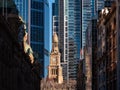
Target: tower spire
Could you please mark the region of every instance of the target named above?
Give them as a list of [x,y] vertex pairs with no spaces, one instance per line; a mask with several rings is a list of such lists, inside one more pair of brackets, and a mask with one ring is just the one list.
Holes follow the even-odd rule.
[[52,50],[50,54],[50,65],[48,67],[48,78],[51,79],[52,79],[56,82],[60,84],[64,82],[63,81],[62,69],[60,61],[60,54],[58,46],[58,38],[56,32],[54,32],[52,40]]
[[52,40],[52,52],[59,53],[58,42],[58,37],[56,33],[57,32],[54,32]]

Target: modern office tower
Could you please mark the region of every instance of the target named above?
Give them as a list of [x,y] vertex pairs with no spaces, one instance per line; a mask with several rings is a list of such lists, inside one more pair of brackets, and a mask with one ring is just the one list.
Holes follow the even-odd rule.
[[58,36],[58,23],[59,25],[58,18],[58,11],[59,13],[58,8],[58,0],[54,0],[56,1],[52,4],[52,26],[53,32],[56,32]]
[[86,36],[85,33],[87,28],[90,21],[93,17],[98,17],[98,13],[102,10],[102,8],[106,7],[110,7],[112,3],[114,0],[82,0],[82,48],[84,48],[86,42],[85,39],[86,41],[85,36]]
[[82,7],[81,9],[82,4],[81,0],[75,0],[74,3],[74,21],[75,31],[74,35],[75,37],[75,41],[76,45],[75,43],[76,47],[76,52],[75,57],[77,60],[78,62],[80,59],[80,54],[81,44],[82,46],[81,41],[82,43],[81,39],[81,35],[82,25],[81,27],[82,23],[82,14],[81,16],[82,12]]
[[[57,7],[55,8],[56,7],[53,8],[55,13],[57,10],[58,12],[57,11],[58,15],[58,24],[56,24],[55,26],[56,21],[54,15],[53,16],[53,30],[55,30],[56,25],[58,25],[58,31],[59,43],[59,47],[61,55],[61,62],[62,62],[61,64],[63,68],[63,76],[64,80],[75,79],[76,79],[76,71],[77,65],[76,65],[78,60],[80,60],[80,56],[81,40],[80,42],[81,34],[81,7],[80,9],[81,4],[82,4],[80,0],[55,0],[54,7],[55,6]],[[55,9],[57,9],[58,7],[58,10]]]
[[51,42],[52,38],[50,34],[51,34],[50,23],[49,12],[50,14],[49,10],[50,4],[47,0],[21,0],[23,1],[19,0],[14,0],[18,8],[20,14],[23,18],[23,19],[27,25],[28,27],[28,34],[30,37],[30,43],[33,50],[37,55],[38,53],[38,58],[41,63],[43,66],[42,71],[43,69],[42,73],[43,73],[42,77],[46,77],[47,75],[47,67],[49,64],[49,55]]
[[[61,65],[63,69],[63,76],[64,80],[67,80],[68,76],[67,74],[68,70],[67,72],[68,68],[67,70],[68,66],[67,61],[67,53],[66,56],[66,61],[65,58],[65,53],[64,55],[65,52],[64,51],[66,50],[67,46],[66,44],[66,49],[64,44],[67,42],[64,42],[65,37],[65,33],[64,32],[67,32],[67,26],[63,25],[65,24],[65,20],[67,24],[67,19],[65,19],[64,12],[65,11],[64,4],[64,0],[55,0],[55,3],[54,1],[52,10],[53,11],[52,14],[52,18],[53,26],[52,24],[53,30],[53,32],[56,32],[59,38],[59,47],[61,55]],[[66,28],[66,31],[65,30]]]
[[67,63],[63,61],[65,60],[64,57],[65,57],[64,53],[64,49],[65,45],[64,47],[64,41],[65,37],[64,32],[65,31],[64,28],[65,30],[64,25],[64,7],[63,9],[64,5],[64,0],[55,0],[54,4],[53,2],[52,11],[52,26],[53,32],[56,32],[59,38],[59,47],[61,55],[61,63],[62,61],[61,65],[63,68],[63,74],[64,80],[68,79],[66,78],[67,76],[67,72],[66,74],[67,68]]
[[112,1],[115,1],[113,0],[82,0],[82,47],[84,47],[86,42],[85,39],[86,41],[85,37],[85,33],[89,23],[90,23],[90,19],[91,21],[93,17],[94,18],[98,17],[98,13],[105,7],[107,6],[111,6]]
[[86,41],[85,37],[86,35],[85,34],[88,24],[90,21],[92,16],[91,13],[91,7],[90,0],[82,0],[82,49],[85,45],[85,39]]
[[43,73],[42,77],[46,77],[47,75],[47,67],[49,64],[49,57],[50,47],[51,37],[50,33],[51,35],[51,30],[49,25],[50,21],[49,12],[49,2],[46,0],[42,1],[44,0],[31,0],[31,45],[33,49],[33,51],[38,53],[39,57],[39,60],[43,66],[42,71],[43,69],[42,73]]
[[43,70],[42,73],[43,74],[42,77],[46,77],[47,75],[47,67],[49,64],[49,57],[50,47],[51,43],[50,45],[52,39],[50,25],[50,15],[49,17],[50,13],[49,11],[50,7],[50,0],[48,3],[48,0],[21,0],[23,1],[19,0],[14,0],[16,4],[20,14],[23,18],[28,27],[29,32],[28,33],[30,37],[30,43],[32,48],[34,52],[38,54],[39,63],[40,61],[41,63],[43,68],[41,69]]
[[80,42],[81,38],[80,40],[81,34],[81,7],[80,9],[82,2],[80,0],[76,0],[72,1],[73,0],[67,0],[69,1],[65,3],[67,3],[67,7],[68,7],[66,11],[67,13],[67,28],[68,26],[67,31],[68,32],[66,36],[67,36],[68,45],[67,49],[68,47],[67,51],[68,57],[67,61],[68,59],[69,73],[69,79],[71,79],[75,80],[77,78],[76,74],[77,76],[77,61],[81,60],[80,59],[80,55],[81,41]]
[[61,60],[63,63],[62,62],[63,72],[63,76],[64,80],[68,80],[69,78],[69,73],[68,58],[69,54],[68,53],[68,24],[67,26],[68,20],[68,11],[67,13],[68,5],[68,0],[60,0],[58,1],[58,5],[59,9],[58,7],[59,15],[59,20],[58,18],[59,22],[59,32],[58,37],[59,35],[59,39],[60,43],[59,41],[59,47],[61,55]]
[[82,0],[82,48],[84,48],[86,42],[85,35],[86,37],[85,33],[89,23],[94,13],[93,11],[95,11],[94,3],[96,3],[92,0]]

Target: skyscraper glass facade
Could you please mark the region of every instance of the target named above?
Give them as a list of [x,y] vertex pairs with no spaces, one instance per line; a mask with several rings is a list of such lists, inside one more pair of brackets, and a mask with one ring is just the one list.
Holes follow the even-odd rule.
[[48,68],[50,58],[49,55],[50,57],[49,53],[50,55],[52,44],[52,29],[51,25],[52,21],[51,18],[52,20],[52,10],[50,10],[52,7],[51,2],[49,0],[45,0],[44,3],[44,77],[47,77],[48,70],[47,66]]
[[31,0],[31,45],[33,49],[33,51],[38,53],[40,58],[39,57],[39,61],[43,63],[44,59],[44,52],[43,54],[44,50],[44,2],[43,4],[42,0]]
[[104,9],[104,6],[108,6],[107,7],[111,6],[111,4],[113,0],[82,0],[82,49],[85,45],[86,41],[84,40],[86,40],[85,37],[85,33],[89,23],[91,22],[89,21],[93,19],[92,18],[98,17],[98,13],[102,10],[103,7]]
[[85,42],[86,38],[84,37],[86,36],[85,33],[89,23],[92,17],[92,12],[91,8],[92,4],[91,5],[91,0],[82,0],[82,49],[85,45],[86,40]]
[[[53,9],[53,13],[57,16],[56,11],[58,12],[58,30],[59,42],[60,40],[59,45],[59,47],[61,55],[61,59],[63,70],[64,68],[63,72],[63,76],[64,80],[69,80],[70,78],[72,79],[76,79],[76,72],[77,74],[76,69],[77,69],[76,66],[78,60],[80,60],[80,56],[81,40],[81,11],[82,13],[81,8],[81,0],[55,0],[55,3],[52,5],[54,5]],[[53,17],[53,21],[55,20]],[[55,9],[59,8],[58,9],[58,10]],[[53,25],[54,27],[54,24]],[[53,29],[54,31],[54,28]]]
[[33,49],[34,52],[38,53],[39,57],[39,61],[41,62],[42,66],[42,75],[43,73],[42,77],[46,77],[47,75],[47,66],[49,65],[49,61],[50,45],[49,47],[50,43],[50,39],[51,41],[50,35],[51,31],[50,33],[49,22],[49,2],[46,0],[42,1],[44,0],[31,0],[31,45]]
[[75,50],[75,46],[74,37],[75,39],[74,35],[75,31],[74,18],[74,5],[75,7],[74,2],[73,0],[69,0],[68,3],[68,37],[69,43],[68,41],[69,45],[68,43],[69,47],[68,50],[69,56],[68,61],[69,59],[68,63],[69,67],[69,78],[73,78],[76,76],[74,76],[76,72],[75,63],[75,58],[74,57],[75,53],[74,55]]
[[[97,12],[98,6],[99,8],[103,6],[102,5],[103,1],[102,3],[103,0],[99,1],[101,0],[82,0],[82,47],[83,49],[86,43],[86,37],[85,39],[86,34],[85,36],[86,30],[87,29],[89,22],[90,24],[90,20],[93,20],[91,19],[97,17]],[[98,5],[97,3],[99,2],[99,6]]]
[[62,64],[61,65],[63,69],[63,77],[65,81],[68,77],[68,68],[67,70],[68,66],[68,61],[67,63],[68,57],[68,53],[67,55],[68,51],[67,52],[68,48],[68,34],[67,25],[68,27],[67,22],[68,19],[67,18],[67,14],[68,2],[67,4],[68,0],[55,0],[55,2],[53,4],[53,31],[57,32],[59,41],[59,47],[61,55],[61,60]]
[[58,0],[54,0],[56,1],[52,4],[52,24],[53,32],[56,32],[58,36],[58,23],[59,25],[58,18],[58,11],[59,13],[58,8]]
[[81,18],[82,14],[81,16],[82,12],[81,6],[82,6],[81,0],[75,0],[74,3],[75,4],[74,9],[74,20],[75,30],[74,37],[75,35],[75,40],[76,44],[75,42],[76,48],[76,55],[75,57],[79,62],[80,56],[81,42],[81,33],[82,27],[81,29],[82,21],[82,16]]
[[80,8],[81,4],[81,0],[68,0],[68,30],[69,46],[68,52],[69,56],[69,60],[68,58],[69,62],[69,78],[74,79],[76,79],[77,69],[77,61],[80,60],[80,56],[81,40],[81,6]]
[[112,0],[82,0],[82,47],[86,46],[85,45],[85,41],[86,43],[85,38],[85,33],[89,23],[91,22],[89,21],[93,19],[92,18],[98,17],[98,13],[102,10],[103,7],[104,9],[104,6],[108,6],[107,7],[111,5],[111,1],[114,1]]
[[30,43],[32,48],[35,54],[36,53],[37,53],[39,57],[38,58],[39,61],[42,65],[42,77],[46,77],[47,75],[47,67],[49,64],[49,57],[50,49],[50,45],[52,38],[50,26],[49,23],[50,23],[49,19],[50,20],[49,14],[50,15],[49,11],[50,7],[49,9],[50,3],[49,4],[48,0],[14,0],[19,11],[19,14],[23,19],[28,27],[29,31],[28,30],[28,34],[30,37]]

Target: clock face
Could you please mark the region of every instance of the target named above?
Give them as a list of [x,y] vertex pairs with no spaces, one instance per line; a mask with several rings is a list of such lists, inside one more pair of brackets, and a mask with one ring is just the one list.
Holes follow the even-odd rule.
[[53,62],[57,61],[56,60],[56,58],[53,58]]

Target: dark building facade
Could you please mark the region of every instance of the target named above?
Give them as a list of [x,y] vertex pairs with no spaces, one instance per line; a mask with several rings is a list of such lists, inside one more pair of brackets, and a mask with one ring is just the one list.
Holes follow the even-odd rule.
[[85,47],[85,64],[84,62],[85,66],[85,74],[86,78],[85,85],[85,89],[88,90],[88,89],[91,90],[96,90],[94,89],[96,85],[97,80],[96,82],[97,79],[96,76],[97,73],[96,70],[95,66],[96,68],[96,64],[97,60],[96,62],[97,55],[96,57],[97,53],[96,54],[97,45],[97,26],[96,28],[97,23],[97,19],[95,18],[93,18],[90,22],[87,29],[86,34],[86,42],[87,40]]
[[98,48],[97,52],[98,50],[97,59],[98,60],[97,67],[98,65],[97,69],[98,73],[97,78],[98,76],[97,90],[118,90],[120,89],[116,87],[119,86],[117,78],[118,76],[119,78],[117,70],[120,69],[117,66],[118,58],[116,57],[118,57],[117,53],[118,47],[117,48],[118,41],[116,40],[119,40],[117,32],[118,34],[119,30],[115,27],[117,27],[116,12],[117,12],[116,8],[116,4],[114,3],[113,3],[111,8],[106,8],[102,11],[100,15],[101,15],[101,18],[99,20],[98,26],[99,24],[98,33],[98,40],[97,38],[98,44]]
[[17,10],[15,5],[13,1],[11,0],[7,1],[9,2],[6,1],[6,6],[4,6],[4,2],[1,2],[0,3],[2,3],[2,6],[0,6],[0,84],[0,89],[3,90],[40,90],[40,80],[39,73],[40,68],[38,63],[37,62],[32,64],[30,62],[30,58],[27,53],[24,52],[24,49],[22,39],[24,35],[24,29],[25,28],[21,27],[23,23],[18,15],[18,10]]
[[85,81],[86,79],[84,71],[84,58],[82,61],[81,59],[77,67],[78,68],[77,71],[77,85],[76,86],[77,90],[85,90]]
[[95,18],[96,19],[92,19],[92,90],[96,90],[95,86],[96,87],[97,78],[96,77],[97,71],[95,67],[98,65],[96,65],[97,61],[96,62],[97,54],[97,19]]
[[101,89],[106,90],[106,36],[107,32],[106,32],[104,23],[105,19],[103,14],[102,16],[103,13],[101,12],[99,15],[99,21],[98,25],[97,34],[98,35],[97,38],[98,36],[97,41],[97,47],[98,45],[97,54],[97,60],[98,62],[96,67],[98,72],[97,73],[97,77],[99,84],[97,83],[96,89],[98,90]]

